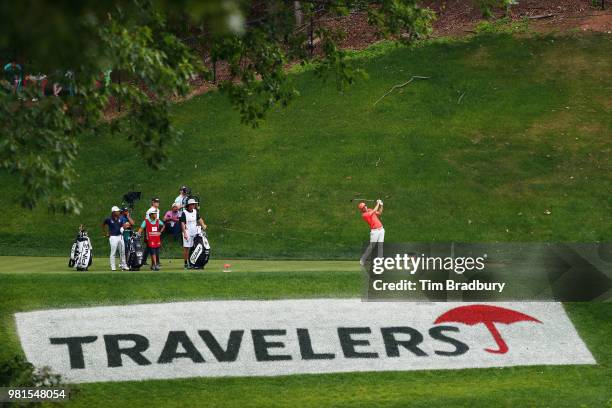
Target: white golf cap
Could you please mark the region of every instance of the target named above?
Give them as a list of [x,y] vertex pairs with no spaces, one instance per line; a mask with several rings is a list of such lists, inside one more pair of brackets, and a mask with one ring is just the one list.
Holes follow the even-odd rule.
[[147,216],[151,214],[151,213],[155,213],[158,214],[159,212],[159,210],[158,209],[154,207],[150,207],[147,211],[146,214]]
[[194,204],[198,204],[197,200],[196,200],[192,198],[187,201],[187,205]]
[[119,207],[118,206],[114,206],[111,208],[111,212],[121,211]]

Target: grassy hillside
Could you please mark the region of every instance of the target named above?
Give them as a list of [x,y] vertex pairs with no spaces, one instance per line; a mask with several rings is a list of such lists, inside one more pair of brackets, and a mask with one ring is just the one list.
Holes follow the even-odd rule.
[[[608,344],[612,333],[611,304],[577,303],[565,305],[566,310],[598,364],[593,366],[544,366],[454,370],[299,375],[275,377],[209,378],[81,384],[79,394],[67,407],[174,407],[201,406],[204,400],[208,406],[222,407],[381,407],[557,407],[608,407],[612,397],[612,350]],[[12,316],[16,312],[62,307],[156,302],[203,299],[258,299],[328,297],[358,297],[360,292],[360,275],[354,264],[352,272],[344,262],[240,262],[242,272],[221,273],[217,265],[204,272],[173,273],[164,268],[164,272],[89,273],[67,272],[59,260],[42,262],[48,265],[40,269],[32,259],[4,258],[0,267],[0,287],[7,288],[0,300],[0,361],[21,352]]]
[[[188,184],[201,195],[215,257],[264,257],[339,258],[353,257],[368,233],[350,199],[356,196],[385,199],[387,241],[592,241],[612,238],[610,226],[612,179],[612,119],[610,97],[612,89],[612,43],[609,36],[593,34],[559,38],[541,37],[482,36],[460,41],[436,41],[411,50],[383,43],[356,55],[356,62],[368,71],[370,78],[339,94],[331,81],[324,84],[309,71],[291,75],[302,95],[289,108],[273,111],[259,129],[244,127],[223,96],[212,92],[176,106],[173,123],[185,132],[181,144],[171,148],[170,160],[162,171],[149,171],[127,142],[119,137],[82,141],[76,189],[86,208],[80,217],[49,214],[44,206],[31,213],[14,204],[20,188],[7,176],[1,176],[0,206],[8,216],[0,226],[0,254],[66,255],[79,222],[90,226],[98,257],[108,251],[99,229],[100,221],[130,188],[142,191],[146,200],[158,194],[164,208],[174,199],[181,184]],[[393,85],[405,82],[413,75],[430,76],[393,92],[374,105]],[[143,213],[148,203],[140,202],[137,211]]]

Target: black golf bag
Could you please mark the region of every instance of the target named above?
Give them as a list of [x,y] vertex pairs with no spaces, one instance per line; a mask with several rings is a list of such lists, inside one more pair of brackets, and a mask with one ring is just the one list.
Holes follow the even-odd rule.
[[206,264],[208,263],[210,255],[210,245],[207,238],[207,234],[205,232],[201,232],[199,228],[197,234],[194,236],[193,245],[190,249],[189,256],[189,266],[193,269],[203,269]]
[[80,271],[85,271],[92,265],[93,259],[92,247],[91,242],[85,229],[81,226],[78,234],[72,246],[68,266]]
[[144,249],[140,235],[133,232],[128,243],[127,260],[127,264],[131,271],[135,271],[139,270],[143,266],[144,253]]

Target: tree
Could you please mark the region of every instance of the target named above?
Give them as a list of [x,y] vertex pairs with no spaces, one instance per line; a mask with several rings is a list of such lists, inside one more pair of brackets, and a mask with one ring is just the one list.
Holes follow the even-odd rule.
[[[150,166],[157,166],[152,157],[163,158],[164,147],[177,140],[178,132],[173,128],[167,113],[171,97],[186,95],[194,77],[211,78],[210,66],[222,61],[228,64],[232,78],[221,83],[220,87],[240,113],[242,122],[256,127],[271,107],[288,103],[298,94],[287,78],[285,69],[288,62],[312,63],[321,77],[334,75],[337,86],[342,88],[352,83],[360,72],[352,68],[339,44],[341,35],[321,24],[321,16],[347,14],[356,3],[350,0],[317,0],[296,2],[285,0],[214,0],[203,2],[192,0],[165,1],[145,0],[98,2],[91,0],[56,2],[43,0],[35,2],[0,2],[0,55],[27,62],[23,71],[48,74],[50,83],[56,83],[72,91],[60,97],[39,98],[39,88],[28,86],[14,93],[9,78],[0,94],[0,168],[18,177],[28,198],[22,205],[32,207],[43,201],[52,209],[78,213],[81,205],[71,190],[79,145],[102,132],[122,132]],[[415,0],[385,0],[368,3],[369,22],[379,28],[381,36],[393,36],[408,43],[430,33],[433,12],[418,6]],[[110,121],[102,113],[119,105],[123,114]],[[180,36],[194,36],[197,47],[187,47]],[[205,65],[195,49],[203,50],[212,63]],[[110,70],[122,80],[107,82],[104,77]],[[313,37],[321,43],[318,52],[313,52]]]

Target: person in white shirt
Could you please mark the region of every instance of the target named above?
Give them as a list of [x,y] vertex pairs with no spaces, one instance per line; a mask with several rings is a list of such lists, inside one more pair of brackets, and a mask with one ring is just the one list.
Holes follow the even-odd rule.
[[181,228],[183,235],[183,244],[184,268],[188,270],[188,263],[189,251],[193,244],[193,239],[197,232],[197,225],[201,226],[204,231],[207,227],[200,215],[199,210],[195,208],[198,203],[194,198],[189,198],[186,204],[187,204],[180,218]]
[[186,205],[190,191],[189,187],[185,186],[181,186],[180,190],[179,191],[180,194],[175,198],[174,203],[178,204],[179,210],[182,214],[182,211]]

